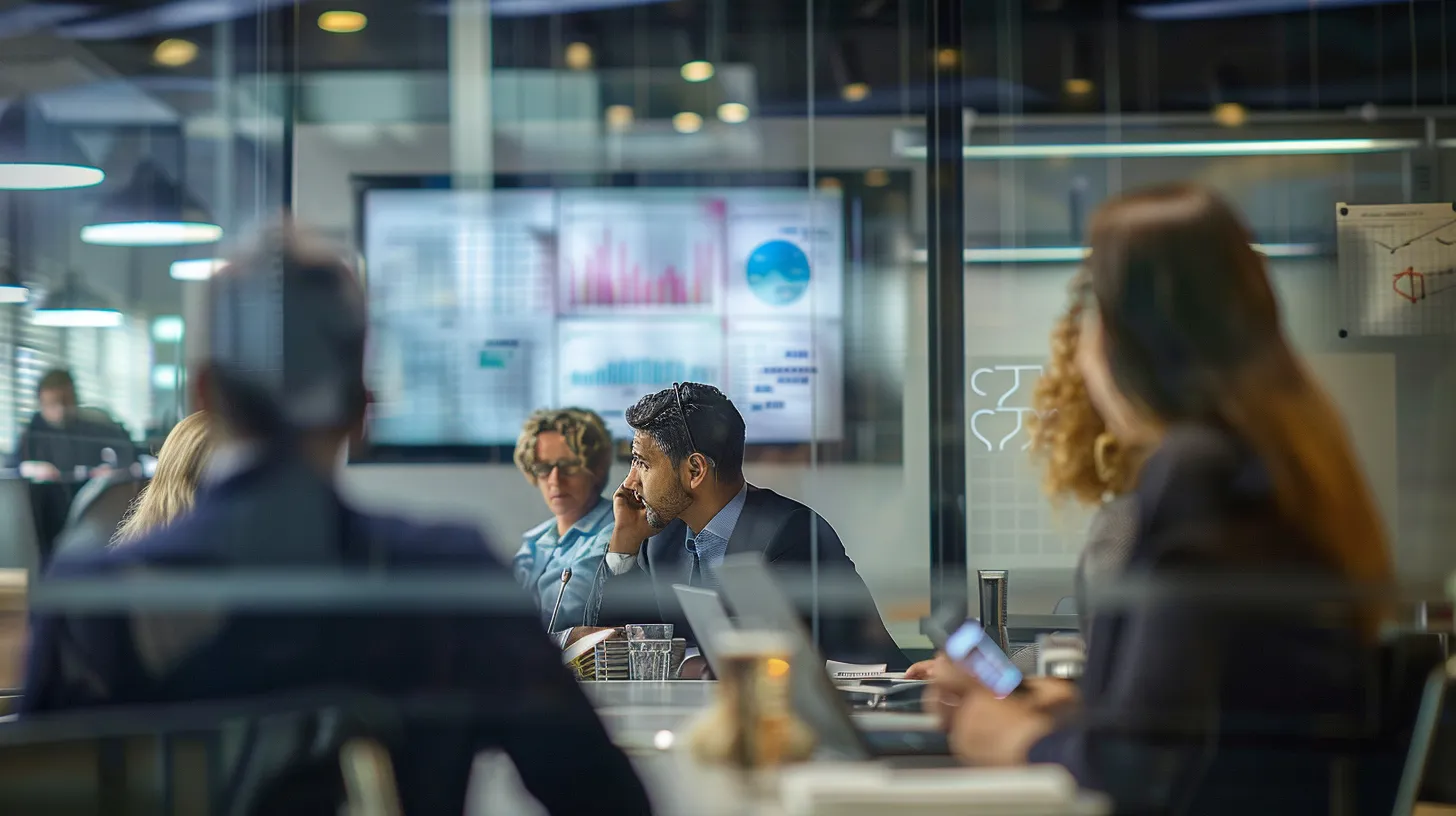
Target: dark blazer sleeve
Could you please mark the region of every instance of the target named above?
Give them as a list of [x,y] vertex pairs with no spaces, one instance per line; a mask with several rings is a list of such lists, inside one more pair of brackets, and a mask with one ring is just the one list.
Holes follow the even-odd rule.
[[775,565],[789,568],[785,573],[800,579],[809,578],[812,568],[818,571],[819,580],[835,587],[833,602],[822,609],[801,610],[806,616],[806,623],[813,633],[817,619],[818,647],[827,659],[857,663],[886,663],[888,670],[899,671],[909,666],[909,661],[896,645],[885,626],[871,594],[856,570],[835,530],[821,515],[801,505],[790,514],[764,551],[766,560]]
[[[561,662],[560,653],[541,630],[539,619],[533,614],[489,616],[460,615],[452,620],[454,637],[436,641],[442,648],[439,660],[454,664],[454,677],[475,682],[478,710],[486,713],[473,744],[449,753],[451,760],[463,763],[465,773],[477,752],[485,746],[496,745],[510,757],[527,791],[552,814],[606,813],[627,815],[650,814],[651,808],[646,792],[625,754],[613,744],[585,694]],[[416,560],[413,566],[503,572],[477,532],[458,535],[459,543],[443,555],[424,561]]]

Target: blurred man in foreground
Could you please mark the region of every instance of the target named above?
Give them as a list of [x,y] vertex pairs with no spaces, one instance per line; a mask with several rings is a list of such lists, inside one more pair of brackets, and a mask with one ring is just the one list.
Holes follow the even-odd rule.
[[[421,721],[406,712],[403,735],[387,739],[406,813],[462,813],[473,759],[481,749],[500,747],[512,757],[527,788],[553,813],[645,813],[650,807],[626,757],[612,745],[586,699],[562,666],[524,597],[518,611],[495,617],[449,610],[400,612],[390,609],[307,614],[282,609],[246,614],[207,610],[181,615],[36,616],[23,708],[26,712],[127,703],[244,698],[318,688],[368,691],[401,702],[433,695],[469,700],[468,713]],[[510,577],[476,530],[446,525],[423,526],[361,512],[341,500],[332,479],[345,441],[362,427],[367,399],[363,376],[366,323],[362,292],[352,272],[337,257],[307,248],[296,235],[285,232],[275,244],[231,265],[211,281],[210,356],[194,377],[197,406],[214,416],[215,449],[192,513],[119,549],[54,563],[49,580],[184,569],[241,575],[293,574],[381,577]],[[337,784],[337,764],[317,784]],[[592,785],[560,784],[572,778],[592,778]]]

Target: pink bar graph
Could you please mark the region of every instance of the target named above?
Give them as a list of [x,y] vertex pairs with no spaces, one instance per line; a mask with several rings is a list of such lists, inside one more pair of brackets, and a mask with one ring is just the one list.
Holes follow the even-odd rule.
[[605,228],[600,242],[586,251],[584,259],[570,259],[567,265],[568,278],[566,289],[572,306],[655,305],[692,305],[710,303],[717,248],[712,241],[697,241],[692,244],[690,269],[682,270],[670,262],[659,270],[644,269],[644,263],[632,257],[627,241],[614,241],[610,228]]

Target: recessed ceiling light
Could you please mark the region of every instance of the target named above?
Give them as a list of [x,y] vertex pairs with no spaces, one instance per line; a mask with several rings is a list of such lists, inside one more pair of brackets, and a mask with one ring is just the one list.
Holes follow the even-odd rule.
[[634,110],[631,106],[622,104],[615,104],[607,107],[604,115],[608,129],[614,132],[623,132],[631,128],[635,120]]
[[936,61],[939,67],[946,69],[950,69],[954,68],[960,64],[961,55],[959,50],[952,48],[942,48],[936,54]]
[[210,243],[218,241],[223,235],[223,229],[216,224],[197,222],[177,222],[146,221],[102,223],[84,226],[80,233],[81,241],[91,244],[118,246],[167,246]]
[[685,134],[690,134],[698,132],[701,129],[703,122],[701,115],[690,111],[684,111],[677,114],[673,117],[672,122],[673,127],[678,133]]
[[749,109],[745,104],[734,102],[728,102],[719,106],[717,110],[717,115],[720,121],[729,124],[738,124],[747,121],[750,115]]
[[322,13],[318,19],[318,25],[322,30],[332,33],[353,33],[363,30],[367,24],[367,17],[362,13],[350,10],[330,10]]
[[680,69],[681,76],[684,80],[695,83],[707,81],[715,75],[715,68],[711,62],[699,60],[686,63]]
[[1241,126],[1246,122],[1248,114],[1247,109],[1241,104],[1233,102],[1224,102],[1214,106],[1211,111],[1212,118],[1221,126],[1232,128]]
[[188,40],[177,38],[170,38],[162,41],[154,49],[152,56],[153,62],[159,65],[170,67],[178,67],[186,65],[194,61],[198,53],[198,45]]
[[593,52],[590,46],[583,42],[572,42],[566,46],[564,53],[564,61],[567,67],[573,70],[585,70],[591,68],[593,64]]
[[1064,81],[1064,89],[1067,94],[1073,96],[1084,96],[1090,94],[1094,88],[1094,83],[1090,79],[1079,77],[1072,77]]
[[863,82],[854,82],[844,85],[841,89],[841,96],[843,100],[853,103],[861,102],[870,95],[871,89],[867,83]]

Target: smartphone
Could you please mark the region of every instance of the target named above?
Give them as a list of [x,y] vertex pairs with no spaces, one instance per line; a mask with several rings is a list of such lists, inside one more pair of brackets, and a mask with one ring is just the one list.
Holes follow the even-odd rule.
[[988,637],[979,622],[968,619],[946,638],[943,650],[950,659],[974,675],[1000,699],[1012,694],[1022,682],[1023,675],[992,639]]

